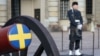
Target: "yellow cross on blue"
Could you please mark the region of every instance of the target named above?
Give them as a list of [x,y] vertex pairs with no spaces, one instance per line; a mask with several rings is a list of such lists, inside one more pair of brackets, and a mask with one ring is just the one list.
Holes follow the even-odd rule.
[[31,36],[32,38],[31,33],[29,29],[26,25],[22,24],[14,24],[10,30],[9,31],[9,39],[11,46],[12,46],[17,49],[23,49],[27,47],[28,47],[31,42],[31,38],[32,40]]

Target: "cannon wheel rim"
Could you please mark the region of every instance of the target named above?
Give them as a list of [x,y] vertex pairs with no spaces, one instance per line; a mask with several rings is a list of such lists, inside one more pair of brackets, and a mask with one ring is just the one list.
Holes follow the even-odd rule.
[[[29,16],[19,16],[14,18],[13,18],[6,22],[6,23],[3,27],[11,25],[15,23],[20,23],[24,24],[30,28],[28,29],[31,29],[34,33],[35,31],[35,33],[43,46],[45,51],[47,55],[48,56],[59,56],[59,53],[56,45],[53,39],[52,40],[52,36],[50,34],[42,24],[37,20]],[[35,27],[34,28],[34,26],[35,26]]]

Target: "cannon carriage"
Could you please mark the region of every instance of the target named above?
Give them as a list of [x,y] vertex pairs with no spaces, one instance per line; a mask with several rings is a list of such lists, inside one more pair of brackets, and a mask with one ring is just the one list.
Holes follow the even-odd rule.
[[27,56],[28,46],[30,45],[32,38],[31,34],[33,34],[29,31],[33,31],[37,36],[41,43],[37,50],[34,54],[34,56],[41,56],[42,53],[45,49],[45,51],[47,55],[48,56],[59,56],[59,53],[56,45],[53,39],[52,38],[52,37],[43,25],[37,20],[29,16],[20,16],[13,18],[6,22],[6,24],[0,28],[0,35],[1,33],[0,38],[1,38],[0,41],[0,46],[1,44],[0,49],[0,54],[8,53],[11,52],[15,52],[20,50],[24,50],[21,56]]

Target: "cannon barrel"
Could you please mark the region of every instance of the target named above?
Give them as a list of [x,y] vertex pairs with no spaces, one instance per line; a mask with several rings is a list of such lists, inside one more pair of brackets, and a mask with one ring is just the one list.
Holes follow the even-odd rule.
[[26,48],[30,45],[31,41],[32,38],[30,37],[32,37],[31,34],[30,30],[26,25],[22,24],[13,24],[6,27],[2,28],[0,28],[0,53],[13,52],[11,51],[15,52],[14,51],[22,50]]

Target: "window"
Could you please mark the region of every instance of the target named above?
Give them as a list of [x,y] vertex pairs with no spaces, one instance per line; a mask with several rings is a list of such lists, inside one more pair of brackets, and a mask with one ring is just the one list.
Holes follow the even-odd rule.
[[12,11],[11,15],[12,17],[19,16],[21,14],[20,9],[21,11],[21,6],[20,8],[21,4],[20,6],[21,2],[20,4],[21,0],[11,0],[11,11]]
[[86,0],[86,14],[92,14],[92,0]]
[[69,1],[67,0],[60,0],[60,19],[62,20],[66,20],[67,18],[67,12],[69,8]]

